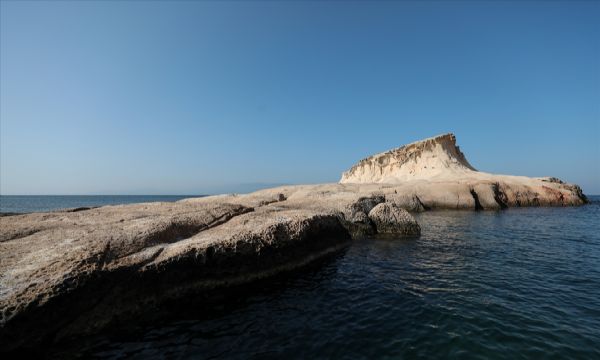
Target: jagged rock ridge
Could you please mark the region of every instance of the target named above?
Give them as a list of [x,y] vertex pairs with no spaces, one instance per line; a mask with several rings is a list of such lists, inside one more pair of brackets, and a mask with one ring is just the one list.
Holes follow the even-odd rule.
[[457,145],[455,135],[451,133],[441,135],[415,142],[381,153],[363,159],[349,170],[343,173],[340,183],[393,183],[418,179],[440,179],[467,175],[476,170],[468,161]]
[[456,138],[452,132],[412,143],[386,152],[374,155],[360,161],[350,169],[342,174],[340,184],[349,185],[360,185],[363,190],[367,186],[375,186],[384,189],[392,186],[402,200],[402,206],[407,206],[411,203],[418,203],[425,208],[445,208],[482,210],[487,209],[499,209],[518,206],[563,206],[584,204],[588,201],[579,186],[566,183],[554,177],[531,178],[523,176],[501,175],[477,171],[469,162],[456,144]]

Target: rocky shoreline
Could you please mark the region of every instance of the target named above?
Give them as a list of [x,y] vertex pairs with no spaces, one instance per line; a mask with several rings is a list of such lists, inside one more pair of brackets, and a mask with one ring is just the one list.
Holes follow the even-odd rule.
[[[409,181],[324,184],[316,185],[285,186],[244,195],[221,195],[167,202],[109,206],[63,211],[14,215],[0,217],[0,337],[3,351],[35,347],[41,344],[79,337],[143,318],[163,303],[196,294],[247,283],[295,269],[347,246],[352,239],[385,234],[395,237],[419,236],[421,228],[409,213],[438,209],[497,210],[521,206],[571,206],[583,204],[587,201],[580,188],[552,178],[536,179],[497,175],[481,175],[472,169],[455,179],[456,169],[449,169],[450,177],[432,176],[431,181],[419,178]],[[437,161],[449,143],[446,134],[440,141],[428,139],[425,144],[409,147],[418,150],[419,154],[391,152],[395,159],[414,161],[409,170],[414,171],[420,160],[430,155]],[[374,162],[393,169],[375,169],[375,173],[402,174],[402,164],[388,160]],[[355,171],[363,181],[375,164],[368,160],[360,162],[370,167]],[[458,150],[450,149],[449,155],[464,157]],[[451,165],[455,163],[451,158],[441,160]]]

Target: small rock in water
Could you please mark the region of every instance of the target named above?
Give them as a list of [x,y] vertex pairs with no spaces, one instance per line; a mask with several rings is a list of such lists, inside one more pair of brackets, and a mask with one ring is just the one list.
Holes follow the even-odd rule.
[[416,236],[420,235],[421,230],[419,225],[412,215],[411,215],[404,209],[393,203],[386,202],[376,205],[369,213],[369,217],[374,224],[377,230],[377,233],[388,234],[394,234],[410,236]]

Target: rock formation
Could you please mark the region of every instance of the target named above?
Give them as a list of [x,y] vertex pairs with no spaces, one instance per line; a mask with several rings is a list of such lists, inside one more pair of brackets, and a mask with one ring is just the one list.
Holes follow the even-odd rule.
[[[276,188],[248,195],[227,195],[188,199],[173,203],[151,203],[102,207],[78,211],[62,211],[8,216],[0,218],[0,339],[4,350],[39,345],[43,342],[62,340],[93,333],[112,325],[126,323],[152,313],[162,303],[219,288],[245,283],[297,268],[347,245],[351,238],[378,232],[367,215],[373,207],[385,200],[383,196],[364,196],[354,193],[319,198],[303,198],[300,192],[291,200]],[[399,223],[397,236],[403,236],[403,225]]]
[[426,180],[430,181],[441,180],[453,180],[469,176],[476,171],[469,163],[456,144],[456,140],[454,134],[446,134],[419,141],[382,153],[374,155],[362,160],[348,171],[343,173],[340,183],[398,183],[415,180]]
[[373,223],[378,234],[401,234],[409,236],[417,236],[421,234],[421,229],[419,225],[409,213],[394,203],[385,202],[377,205],[369,212],[369,218]]
[[340,184],[379,184],[386,188],[395,188],[395,192],[405,198],[404,202],[419,199],[424,207],[435,208],[496,209],[519,206],[547,206],[580,205],[587,201],[580,188],[576,185],[566,184],[555,177],[535,178],[520,176],[498,175],[477,171],[467,160],[456,144],[456,137],[452,134],[444,134],[407,145],[363,159],[350,169],[342,174]]
[[580,188],[552,178],[537,179],[487,174],[475,171],[455,145],[454,135],[445,135],[413,144],[363,160],[344,175],[340,184],[286,186],[243,195],[224,195],[187,199],[172,203],[148,203],[8,216],[0,217],[0,342],[4,351],[90,334],[110,326],[142,319],[167,301],[256,280],[296,268],[345,246],[351,239],[381,233],[391,233],[398,236],[419,234],[421,228],[407,211],[422,211],[438,208],[465,209],[500,209],[511,206],[578,205],[586,202]]

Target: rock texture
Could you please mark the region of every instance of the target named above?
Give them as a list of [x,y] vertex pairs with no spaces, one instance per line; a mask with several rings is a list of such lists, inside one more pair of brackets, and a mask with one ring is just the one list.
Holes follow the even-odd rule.
[[383,234],[401,234],[409,236],[418,236],[421,232],[421,228],[414,218],[405,210],[394,203],[380,203],[373,208],[369,213],[369,218],[373,223],[378,233]]
[[440,208],[459,209],[500,209],[513,206],[578,205],[586,201],[581,189],[554,178],[535,179],[485,174],[475,171],[455,145],[454,135],[446,135],[413,144],[364,160],[344,175],[340,184],[286,186],[243,195],[223,195],[189,199],[173,203],[152,203],[88,208],[0,217],[0,352],[94,333],[111,325],[134,322],[145,317],[166,302],[215,289],[249,282],[296,268],[346,246],[351,239],[381,233],[391,233],[398,236],[419,234],[420,227],[406,211],[423,211]]
[[216,289],[249,282],[296,268],[346,246],[351,238],[377,233],[367,214],[377,204],[386,200],[382,195],[362,196],[355,192],[334,194],[314,193],[315,197],[303,197],[302,192],[311,190],[299,187],[295,189],[268,190],[248,195],[227,195],[188,199],[174,203],[152,203],[103,207],[77,211],[65,211],[8,216],[0,218],[0,342],[4,351],[22,347],[38,346],[44,342],[62,340],[96,332],[109,326],[131,322],[152,313],[161,303]]
[[469,163],[464,155],[456,144],[456,137],[452,134],[446,134],[415,142],[383,153],[374,155],[362,160],[342,175],[341,183],[397,183],[415,180],[453,179],[466,176],[476,171]]
[[446,134],[412,143],[383,153],[374,155],[362,160],[343,174],[340,183],[345,184],[380,184],[386,187],[399,187],[394,190],[404,198],[403,202],[409,202],[411,198],[418,199],[424,207],[437,208],[494,209],[518,206],[549,206],[578,205],[588,202],[582,191],[577,185],[567,184],[554,177],[532,178],[521,176],[498,175],[477,171],[467,160],[456,144],[456,137],[452,134]]

